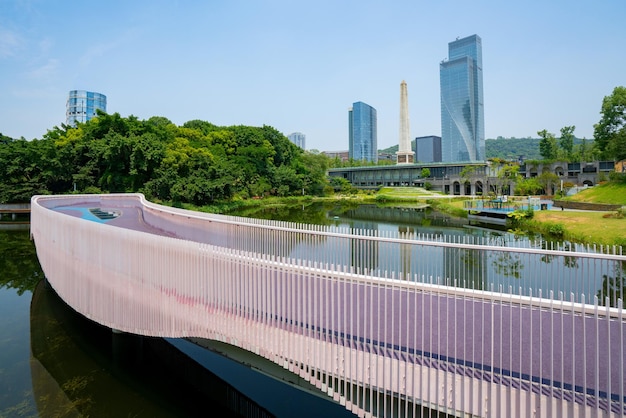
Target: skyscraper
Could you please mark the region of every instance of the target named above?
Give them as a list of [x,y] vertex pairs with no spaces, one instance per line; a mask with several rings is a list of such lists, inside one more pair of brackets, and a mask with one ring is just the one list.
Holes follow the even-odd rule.
[[349,158],[356,160],[363,161],[378,162],[377,140],[377,114],[376,109],[362,102],[355,102],[349,110]]
[[305,149],[305,141],[306,137],[304,133],[299,132],[290,133],[287,137],[290,141],[299,147],[303,149]]
[[482,42],[480,37],[475,35],[449,42],[448,60],[444,60],[440,65],[441,120],[442,126],[442,162],[479,161],[485,161],[485,153],[483,90],[482,59]]
[[416,137],[415,140],[416,161],[421,163],[440,162],[442,161],[441,138],[440,136],[428,136]]
[[69,93],[66,105],[66,124],[72,126],[77,122],[85,122],[96,116],[96,110],[99,109],[106,112],[106,96],[103,94],[81,90],[71,90]]

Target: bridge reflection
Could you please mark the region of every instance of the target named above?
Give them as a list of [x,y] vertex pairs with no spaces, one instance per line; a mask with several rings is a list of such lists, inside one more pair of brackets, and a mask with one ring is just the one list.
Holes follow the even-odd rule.
[[151,338],[128,334],[118,335],[78,314],[65,304],[42,280],[35,288],[32,296],[30,320],[31,328],[31,371],[34,396],[39,414],[43,417],[63,416],[118,417],[132,416],[157,417],[190,417],[203,415],[269,418],[275,416],[160,337]]

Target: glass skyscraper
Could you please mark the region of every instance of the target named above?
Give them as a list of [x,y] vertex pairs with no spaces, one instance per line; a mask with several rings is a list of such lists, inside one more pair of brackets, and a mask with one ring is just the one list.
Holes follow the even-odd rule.
[[86,122],[96,116],[96,110],[99,109],[106,112],[106,96],[103,94],[81,90],[71,90],[69,93],[66,105],[66,125],[73,126],[78,122]]
[[376,109],[362,102],[355,102],[349,110],[349,158],[360,161],[368,161],[378,163],[377,137],[377,114]]
[[299,147],[303,149],[306,149],[305,143],[306,139],[306,135],[300,132],[295,132],[290,134],[287,137],[290,141]]
[[484,109],[483,98],[482,47],[481,37],[475,35],[449,42],[448,60],[441,61],[440,68],[441,119],[442,127],[442,162],[481,161],[485,160]]

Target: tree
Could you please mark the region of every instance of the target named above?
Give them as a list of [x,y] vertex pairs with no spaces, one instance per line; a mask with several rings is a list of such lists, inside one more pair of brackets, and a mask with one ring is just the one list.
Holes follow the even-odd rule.
[[542,186],[536,176],[530,178],[522,178],[516,183],[515,192],[518,195],[534,195],[541,191],[543,187]]
[[614,89],[611,95],[604,97],[600,113],[602,115],[601,119],[594,127],[594,135],[597,146],[605,158],[621,160],[626,158],[626,87],[620,86]]
[[557,175],[548,171],[544,171],[541,175],[538,176],[538,180],[547,195],[552,195],[552,190],[554,185],[558,184],[560,180]]
[[497,180],[496,189],[500,188],[499,189],[501,194],[510,194],[510,187],[511,183],[516,183],[519,179],[519,165],[509,162],[507,162],[500,168],[497,174]]
[[572,157],[574,142],[574,137],[573,133],[575,129],[575,126],[566,126],[560,129],[561,135],[559,140],[559,144],[562,150],[564,151],[566,159],[570,159]]
[[431,174],[430,169],[426,167],[423,167],[421,171],[420,177],[425,178],[430,178]]
[[538,132],[538,134],[541,138],[539,145],[540,151],[541,156],[546,160],[553,160],[557,158],[558,148],[556,139],[554,134],[547,132],[544,128],[544,130]]

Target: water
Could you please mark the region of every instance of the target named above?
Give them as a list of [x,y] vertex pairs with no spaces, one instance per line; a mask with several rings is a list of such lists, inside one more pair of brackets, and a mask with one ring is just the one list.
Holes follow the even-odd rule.
[[[328,226],[331,231],[389,238],[403,237],[413,241],[413,245],[383,240],[376,241],[325,237],[318,239],[298,239],[282,240],[278,243],[260,243],[261,247],[249,240],[243,240],[247,251],[272,253],[282,257],[317,263],[321,265],[347,266],[357,272],[387,278],[389,272],[399,272],[397,278],[413,281],[454,286],[512,294],[591,303],[597,295],[603,305],[605,296],[609,296],[611,305],[615,306],[617,302],[626,292],[623,279],[626,266],[618,261],[569,256],[572,251],[594,253],[593,248],[565,241],[549,241],[538,235],[527,235],[469,224],[467,220],[453,217],[424,207],[380,207],[376,205],[316,204],[308,206],[250,209],[230,215],[251,216],[300,223],[314,223]],[[424,241],[438,243],[473,244],[481,247],[450,248],[443,245],[427,245]],[[561,250],[562,255],[536,253],[537,250]]]
[[[283,416],[353,416],[342,407],[322,397],[312,395],[277,381],[194,345],[184,340],[169,340],[112,334],[110,330],[91,322],[70,309],[45,283],[28,231],[0,231],[0,417],[112,417]],[[234,407],[245,408],[246,413],[239,414]]]

